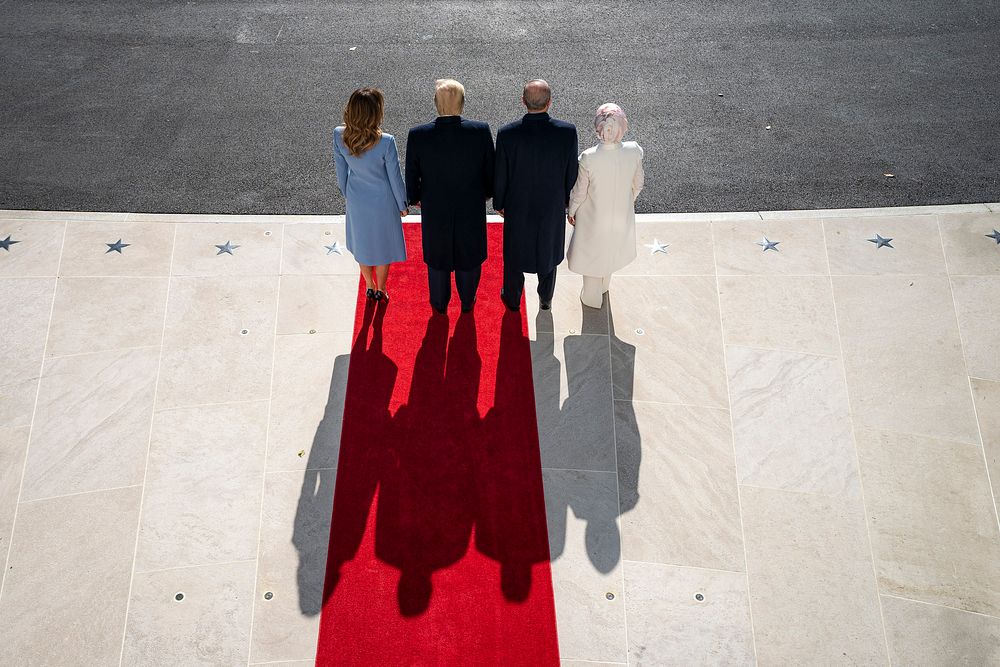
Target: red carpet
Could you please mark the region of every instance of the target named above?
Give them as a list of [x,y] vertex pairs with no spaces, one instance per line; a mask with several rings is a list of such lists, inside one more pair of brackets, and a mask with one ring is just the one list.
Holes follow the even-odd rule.
[[498,299],[502,273],[500,224],[489,224],[489,252],[474,314],[459,315],[458,295],[454,291],[448,316],[431,314],[418,224],[404,224],[409,261],[393,266],[389,279],[390,305],[375,308],[365,302],[361,283],[348,378],[317,659],[319,665],[558,665],[558,651],[526,316],[507,312]]

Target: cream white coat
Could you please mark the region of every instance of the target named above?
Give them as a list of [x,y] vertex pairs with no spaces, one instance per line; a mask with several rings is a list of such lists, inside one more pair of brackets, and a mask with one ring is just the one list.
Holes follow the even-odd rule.
[[587,276],[606,277],[626,266],[636,258],[636,245],[634,203],[643,186],[644,174],[642,163],[643,149],[635,142],[601,143],[584,151],[579,157],[578,179],[570,195],[568,214],[575,218],[575,225],[567,254],[570,271]]

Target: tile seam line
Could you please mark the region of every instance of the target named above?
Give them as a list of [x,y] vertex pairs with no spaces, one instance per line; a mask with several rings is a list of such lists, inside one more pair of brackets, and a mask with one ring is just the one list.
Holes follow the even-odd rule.
[[[614,457],[614,476],[616,496],[616,524],[618,528],[619,560],[624,552],[624,538],[620,523],[622,514],[618,457],[617,428],[615,412],[616,405],[614,397],[614,370],[613,351],[611,343],[613,318],[612,319],[610,291],[606,299],[608,304],[606,324],[608,357],[609,361],[608,373],[609,385],[608,397],[610,401],[613,451]],[[624,563],[621,563],[620,584],[621,600],[621,613],[623,622],[624,644],[624,653],[626,666],[631,662],[630,655],[630,646],[628,634],[628,616],[627,609],[628,597],[627,593]],[[565,357],[565,339],[562,346]],[[602,296],[602,306],[604,300]]]
[[[131,572],[125,611],[122,623],[122,633],[119,660],[119,667],[123,665],[132,595],[134,584],[146,491],[153,430],[157,415],[156,406],[160,381],[169,308],[169,300],[172,282],[172,278],[168,278],[162,318],[161,335],[158,357],[156,376],[147,436],[147,445],[141,493],[137,514]],[[172,273],[173,262],[176,251],[177,226],[173,231],[170,259],[170,272]]]
[[726,352],[726,339],[721,296],[721,284],[717,269],[718,265],[717,250],[715,238],[715,226],[710,224],[709,229],[713,255],[713,263],[716,267],[716,274],[715,279],[717,307],[720,326],[720,340],[727,399],[728,415],[730,427],[730,441],[734,464],[733,469],[734,475],[733,480],[736,486],[736,494],[738,514],[740,524],[742,548],[744,559],[744,579],[746,586],[748,618],[750,626],[751,641],[754,657],[754,664],[759,665],[755,627],[752,606],[752,599],[749,575],[749,560],[745,526],[743,517],[742,492],[740,486],[739,459],[736,444],[735,420],[733,414],[729,370]]
[[19,504],[25,504],[42,502],[98,493],[128,489],[132,489],[142,487],[141,483],[126,485],[96,489],[93,489],[37,498],[21,499]]
[[162,568],[157,568],[146,570],[138,570],[136,574],[141,575],[152,574],[197,568],[206,567],[224,566],[238,564],[248,563],[255,560],[255,558],[238,559],[227,561],[198,563],[185,565],[181,565]]
[[45,361],[54,313],[56,297],[58,286],[58,274],[61,268],[62,259],[66,236],[68,232],[68,225],[63,222],[63,230],[57,266],[57,275],[53,282],[50,308],[42,354],[39,363],[38,379],[28,432],[28,439],[25,445],[24,454],[14,511],[8,537],[8,546],[2,574],[0,574],[0,608],[2,608],[3,594],[5,590],[7,573],[14,540],[16,527],[24,484],[24,478],[26,473],[31,442],[34,431],[35,418],[37,413]]
[[270,449],[270,441],[271,419],[274,396],[274,382],[276,371],[278,324],[280,312],[280,299],[282,276],[281,271],[283,267],[285,227],[282,223],[280,232],[279,247],[279,269],[277,278],[272,336],[272,353],[269,388],[267,402],[266,426],[261,465],[260,500],[258,528],[256,543],[255,562],[248,637],[247,642],[247,667],[252,663],[254,630],[259,581],[263,524],[265,508],[267,477],[267,462]]
[[[868,544],[872,571],[875,596],[882,626],[886,660],[887,665],[892,665],[892,656],[891,649],[888,639],[888,632],[879,587],[879,580],[867,500],[865,493],[857,440],[856,424],[853,411],[846,367],[846,357],[844,351],[836,299],[836,293],[833,274],[829,279],[831,300],[833,305],[834,319],[838,345],[840,352],[840,375],[844,383],[845,395],[847,399],[848,417],[851,427],[851,437],[858,479],[858,486],[862,510],[864,517],[865,533]],[[825,222],[821,221],[823,241],[828,263],[830,262]]]
[[787,354],[793,354],[812,357],[817,357],[823,359],[839,359],[839,355],[804,351],[785,348],[769,347],[753,345],[749,345],[740,343],[728,343],[724,345],[728,348],[738,348],[755,351],[764,352],[773,352]]
[[1000,615],[993,615],[943,604],[935,603],[917,599],[889,593],[880,593],[880,596],[904,601],[927,606],[951,610],[956,612],[978,616],[993,620],[1000,620]]
[[637,564],[691,569],[739,575],[744,575],[745,571],[734,570],[730,570],[722,568],[716,568],[692,565],[642,560],[626,558],[623,558],[623,562]]

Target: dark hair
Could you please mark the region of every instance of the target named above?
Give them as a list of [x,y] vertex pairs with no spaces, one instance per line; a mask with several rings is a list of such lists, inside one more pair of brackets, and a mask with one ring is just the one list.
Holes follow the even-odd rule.
[[382,133],[380,128],[384,112],[384,96],[378,88],[364,87],[356,90],[352,93],[343,111],[343,119],[345,128],[343,134],[343,142],[352,156],[359,156],[379,142]]

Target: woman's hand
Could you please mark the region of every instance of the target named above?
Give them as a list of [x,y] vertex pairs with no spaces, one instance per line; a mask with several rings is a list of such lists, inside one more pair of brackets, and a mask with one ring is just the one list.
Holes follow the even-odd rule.
[[404,217],[406,217],[408,214],[408,210],[401,210],[400,213],[401,218]]
[[571,226],[575,226],[575,216],[571,215],[567,216],[568,221]]

